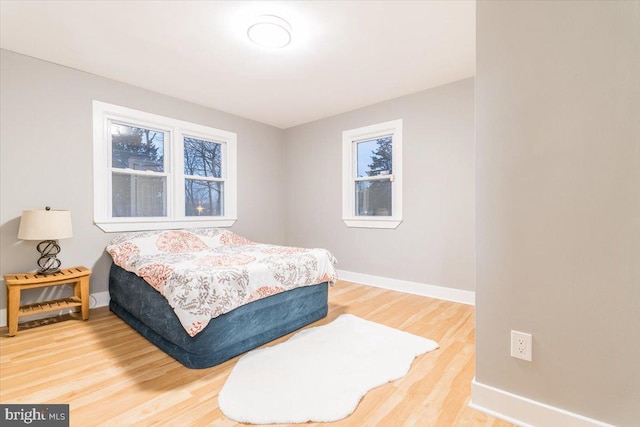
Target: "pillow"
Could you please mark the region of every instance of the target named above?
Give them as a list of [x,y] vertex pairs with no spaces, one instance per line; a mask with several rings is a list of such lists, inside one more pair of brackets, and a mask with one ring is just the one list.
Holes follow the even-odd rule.
[[245,245],[254,243],[230,231],[213,228],[195,228],[191,229],[171,230],[159,230],[125,233],[113,239],[106,249],[117,265],[123,265],[132,255],[139,254],[146,256],[169,253],[183,253],[198,252],[216,248],[225,245]]

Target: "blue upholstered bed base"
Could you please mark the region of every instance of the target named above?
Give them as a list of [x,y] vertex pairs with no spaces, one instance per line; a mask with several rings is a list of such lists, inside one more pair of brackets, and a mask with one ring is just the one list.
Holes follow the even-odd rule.
[[212,319],[205,329],[194,337],[190,337],[183,328],[174,312],[164,297],[139,277],[113,264],[110,271],[109,287],[111,300],[110,309],[138,332],[158,347],[189,368],[206,368],[220,364],[238,355],[278,338],[326,316],[328,309],[328,283],[298,288],[249,303],[221,316]]

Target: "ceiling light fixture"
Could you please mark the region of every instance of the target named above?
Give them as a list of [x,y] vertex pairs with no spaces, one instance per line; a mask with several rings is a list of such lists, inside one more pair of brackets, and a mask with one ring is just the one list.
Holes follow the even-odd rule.
[[247,36],[252,42],[262,47],[273,48],[285,48],[291,41],[291,25],[284,19],[274,15],[260,15],[255,21],[247,30]]

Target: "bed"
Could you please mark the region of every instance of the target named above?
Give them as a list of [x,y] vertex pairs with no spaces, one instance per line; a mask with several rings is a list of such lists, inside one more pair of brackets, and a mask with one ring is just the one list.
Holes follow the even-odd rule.
[[213,229],[180,230],[127,233],[115,239],[107,248],[114,261],[109,274],[110,309],[144,337],[188,368],[205,368],[217,365],[245,352],[289,333],[326,316],[328,311],[328,286],[336,281],[335,258],[325,249],[305,249],[253,243],[227,230]]

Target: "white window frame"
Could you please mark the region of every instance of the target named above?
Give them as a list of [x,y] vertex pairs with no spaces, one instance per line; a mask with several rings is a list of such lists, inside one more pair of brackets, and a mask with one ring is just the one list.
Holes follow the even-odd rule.
[[[193,227],[230,227],[237,219],[237,134],[231,132],[94,100],[93,105],[93,149],[94,223],[105,232],[115,232],[182,228]],[[165,131],[164,173],[151,173],[143,171],[135,171],[136,175],[150,174],[167,177],[167,217],[112,217],[111,183],[112,179],[110,122]],[[191,137],[222,144],[222,178],[213,180],[224,181],[223,216],[185,216],[184,193],[184,137]]]
[[[396,229],[403,220],[402,209],[402,127],[403,123],[402,118],[386,122],[349,130],[343,131],[342,138],[343,181],[342,220],[349,227]],[[375,177],[369,177],[365,180],[380,179],[390,179],[392,186],[392,216],[356,216],[356,199],[355,186],[357,181],[362,179],[357,179],[357,142],[374,139],[392,135],[392,151],[393,173],[389,175],[383,175]]]

